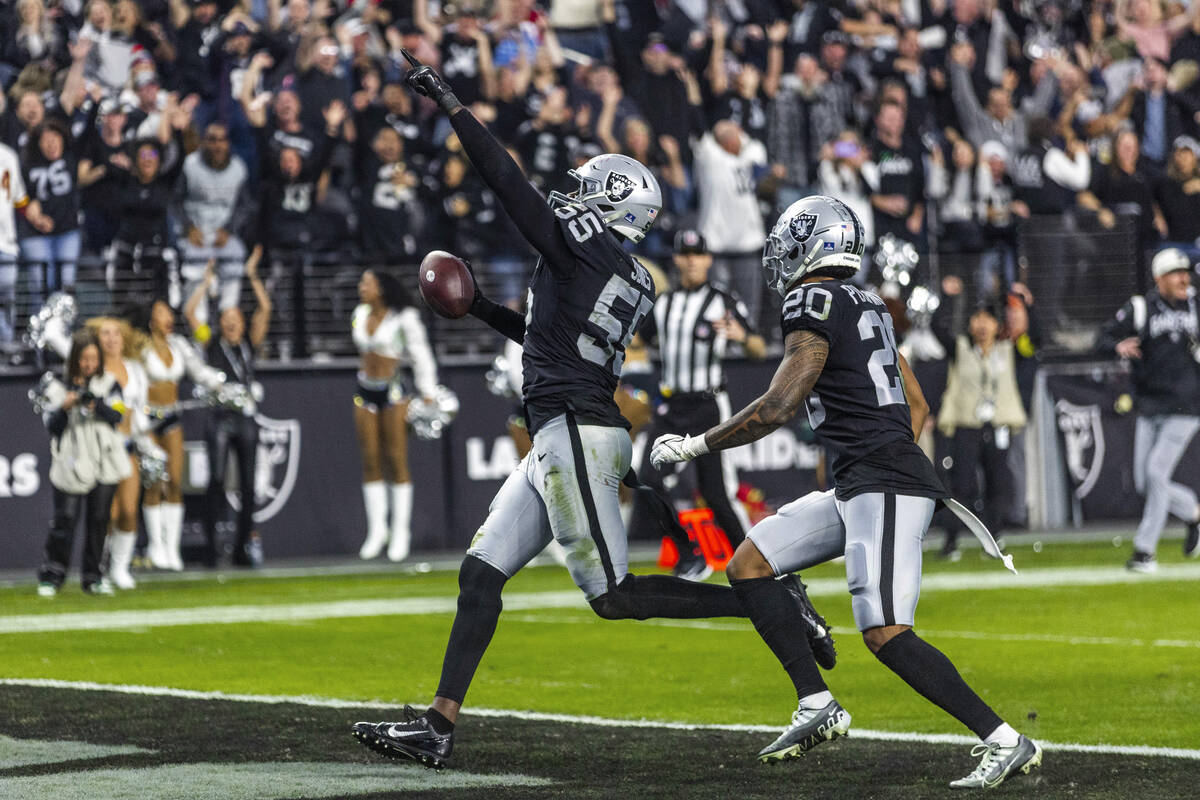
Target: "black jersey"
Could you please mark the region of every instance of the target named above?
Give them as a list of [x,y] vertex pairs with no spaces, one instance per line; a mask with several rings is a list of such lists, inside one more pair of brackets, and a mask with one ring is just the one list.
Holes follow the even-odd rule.
[[553,210],[574,264],[548,266],[544,257],[539,261],[531,281],[523,356],[523,393],[531,434],[554,417],[571,410],[588,423],[629,428],[629,424],[620,414],[613,398],[623,366],[626,346],[654,305],[654,286],[649,272],[623,249],[596,214],[582,205],[570,204]]
[[879,296],[837,280],[804,283],[789,291],[782,308],[783,336],[798,330],[811,330],[829,341],[829,351],[822,371],[806,402],[810,424],[821,441],[834,453],[833,471],[837,497],[843,500],[865,492],[880,491],[938,498],[947,496],[930,462],[913,441],[910,410],[904,392],[891,316]]

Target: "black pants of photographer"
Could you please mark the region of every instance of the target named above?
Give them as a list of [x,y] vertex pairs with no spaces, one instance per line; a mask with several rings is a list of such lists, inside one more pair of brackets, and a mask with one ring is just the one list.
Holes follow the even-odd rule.
[[65,580],[72,552],[76,528],[81,517],[85,520],[85,536],[82,557],[82,585],[87,588],[101,580],[100,566],[116,485],[99,484],[87,494],[68,494],[54,487],[52,496],[53,516],[45,548],[44,559],[38,571],[38,582],[53,584],[57,589]]
[[[977,429],[960,428],[956,430],[951,445],[953,464],[949,470],[953,496],[977,514],[995,537],[1000,534],[1012,503],[1012,478],[1008,464],[1008,452],[1011,436],[1007,429],[998,430],[989,424]],[[958,518],[947,514],[947,537],[943,552],[949,554],[955,550],[957,538],[963,527]]]
[[233,554],[234,564],[245,566],[257,566],[258,556],[250,549],[255,495],[255,480],[258,437],[258,426],[253,418],[235,412],[215,412],[210,419],[205,437],[209,460],[209,482],[206,494],[205,528],[207,541],[206,565],[216,567],[219,556],[217,526],[225,515],[227,504],[225,493],[226,473],[231,452],[237,460],[240,506],[237,515],[236,535]]
[[[661,495],[665,495],[664,472],[654,469],[649,460],[651,446],[655,438],[665,433],[700,435],[721,421],[721,413],[715,396],[708,393],[673,394],[664,404],[665,413],[656,413],[645,428],[646,446],[637,473],[644,484]],[[713,512],[715,522],[724,531],[731,546],[735,549],[745,538],[744,525],[733,509],[725,479],[721,452],[716,452],[697,457],[694,461],[700,493]],[[628,529],[632,533],[650,525],[653,517],[649,504],[653,501],[636,492]],[[688,543],[675,542],[690,547]]]

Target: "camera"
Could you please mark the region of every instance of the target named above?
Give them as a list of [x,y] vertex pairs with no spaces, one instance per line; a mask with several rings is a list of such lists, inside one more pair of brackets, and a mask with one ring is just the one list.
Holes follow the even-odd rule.
[[856,142],[845,140],[834,142],[832,150],[833,154],[836,158],[847,159],[857,157],[860,152],[860,147]]

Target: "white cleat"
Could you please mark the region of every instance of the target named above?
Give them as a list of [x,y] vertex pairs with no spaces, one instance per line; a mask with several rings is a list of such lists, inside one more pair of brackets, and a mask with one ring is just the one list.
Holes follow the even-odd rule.
[[842,708],[835,699],[821,709],[808,709],[800,706],[793,714],[791,723],[775,741],[759,752],[758,761],[765,764],[802,756],[808,751],[825,741],[830,741],[848,734],[851,722],[851,715]]
[[1033,769],[1041,765],[1043,752],[1041,746],[1021,734],[1016,745],[1011,747],[1001,747],[1000,745],[983,743],[974,747],[971,752],[972,756],[983,756],[979,766],[968,776],[950,783],[951,788],[973,788],[982,789],[995,788],[1009,778],[1018,773],[1027,774]]

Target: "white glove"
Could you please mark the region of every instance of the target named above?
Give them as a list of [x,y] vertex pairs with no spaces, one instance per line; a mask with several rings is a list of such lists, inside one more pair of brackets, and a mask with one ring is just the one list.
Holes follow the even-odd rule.
[[664,434],[656,439],[653,445],[651,455],[651,463],[656,469],[660,469],[665,464],[689,461],[701,455],[707,454],[709,450],[703,435],[694,437],[689,435]]

